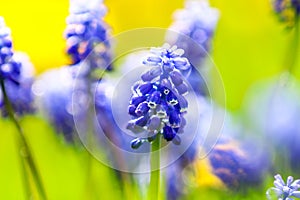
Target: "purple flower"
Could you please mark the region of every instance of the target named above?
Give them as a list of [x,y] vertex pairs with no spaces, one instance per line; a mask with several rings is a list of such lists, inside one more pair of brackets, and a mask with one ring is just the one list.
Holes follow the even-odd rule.
[[[10,102],[15,113],[21,115],[28,113],[32,113],[34,111],[33,104],[33,96],[31,91],[31,87],[33,80],[34,69],[27,55],[22,53],[15,53],[13,52],[11,36],[10,30],[5,24],[4,19],[0,16],[0,80],[3,81],[8,98]],[[0,90],[0,107],[3,116],[7,116],[7,111],[5,108],[4,102],[3,91]]]
[[209,154],[209,158],[211,165],[213,169],[213,173],[222,180],[224,184],[230,188],[239,188],[246,185],[258,185],[262,182],[264,175],[268,169],[269,163],[267,157],[267,153],[263,151],[261,147],[255,143],[251,141],[245,142],[241,142],[231,139],[225,139],[227,140],[220,141]]
[[62,67],[57,69],[53,69],[46,72],[39,77],[35,82],[33,88],[34,93],[37,97],[38,103],[41,110],[55,128],[58,133],[62,133],[67,140],[69,141],[73,140],[76,135],[76,130],[74,120],[74,116],[83,120],[87,119],[86,118],[86,112],[88,108],[89,102],[87,84],[85,80],[79,78],[75,79],[74,69],[80,66],[75,66],[71,68],[67,67]]
[[73,64],[76,64],[88,58],[89,65],[88,66],[92,69],[98,68],[103,69],[111,69],[110,62],[111,64],[111,59],[110,44],[108,40],[109,36],[109,32],[108,27],[102,19],[106,13],[106,9],[101,0],[82,1],[76,0],[70,0],[70,14],[67,19],[67,27],[65,31],[65,37],[67,41],[67,53],[71,56]]
[[219,13],[217,9],[210,7],[209,3],[205,0],[201,1],[187,0],[185,6],[185,8],[180,10],[176,11],[174,15],[174,20],[173,24],[169,27],[170,31],[168,33],[166,37],[166,41],[172,45],[176,45],[181,48],[185,51],[185,55],[193,66],[188,80],[191,85],[196,93],[202,95],[206,93],[205,84],[203,78],[196,68],[202,65],[204,61],[211,49],[211,41],[215,31],[216,25],[218,21],[219,17]]
[[182,73],[188,73],[190,69],[190,65],[188,60],[182,56],[184,52],[182,49],[179,49],[175,46],[171,47],[165,44],[162,48],[151,48],[151,54],[144,60],[143,64],[149,66],[153,67],[140,76],[142,80],[135,83],[132,88],[133,95],[132,95],[128,109],[128,111],[132,118],[128,123],[127,128],[136,134],[145,131],[149,133],[149,138],[139,138],[132,141],[132,148],[138,148],[143,143],[147,141],[151,142],[158,134],[162,134],[165,140],[180,144],[180,139],[177,134],[183,130],[185,123],[183,116],[187,109],[188,103],[184,96],[188,93],[188,87],[185,82]]
[[12,59],[13,55],[12,42],[11,37],[11,33],[10,29],[6,26],[4,19],[0,16],[0,79],[5,80],[9,80],[17,84],[19,83],[19,79],[21,70],[21,64]]
[[[268,147],[272,149],[274,154],[281,157],[281,162],[276,163],[276,168],[279,169],[287,164],[292,168],[293,172],[299,173],[300,165],[300,160],[298,159],[300,151],[299,143],[300,141],[300,127],[298,121],[300,114],[300,83],[289,74],[284,74],[278,80],[277,76],[275,80],[265,81],[252,88],[248,93],[247,98],[247,120],[252,123],[248,126],[253,129],[253,132],[259,133],[263,139],[268,141]],[[287,77],[289,82],[285,82]],[[284,85],[280,80],[283,80]]]
[[217,9],[210,7],[209,3],[205,0],[201,1],[187,0],[185,6],[185,8],[180,10],[176,11],[174,15],[174,20],[173,24],[169,28],[170,30],[175,31],[168,34],[166,39],[168,43],[172,44],[177,46],[185,51],[185,56],[188,58],[192,65],[196,65],[201,62],[210,50],[211,46],[211,40],[214,33],[219,16],[219,13]]
[[270,188],[266,193],[269,200],[274,199],[274,197],[279,200],[291,200],[295,199],[292,197],[300,198],[300,191],[298,191],[300,187],[300,179],[294,180],[292,176],[288,176],[286,184],[285,182],[282,178],[280,174],[276,174],[278,175],[274,176],[275,179],[274,184],[275,187]]
[[278,16],[279,20],[287,24],[288,27],[290,27],[294,26],[296,22],[296,18],[299,17],[300,11],[300,1],[298,0],[272,0],[273,9]]

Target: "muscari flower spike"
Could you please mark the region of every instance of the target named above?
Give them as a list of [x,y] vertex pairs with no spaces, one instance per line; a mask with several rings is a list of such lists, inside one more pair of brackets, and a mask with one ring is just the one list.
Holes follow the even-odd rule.
[[296,19],[297,18],[299,17],[300,13],[300,0],[272,0],[273,9],[278,16],[280,21],[281,21],[287,24],[288,27],[291,27],[295,25]]
[[19,84],[19,80],[21,69],[21,64],[12,59],[13,55],[12,42],[11,37],[11,33],[10,29],[6,26],[4,19],[0,16],[0,79],[5,80],[9,80],[15,83],[15,84]]
[[198,64],[206,55],[210,50],[211,46],[211,40],[215,30],[219,17],[219,13],[217,9],[210,7],[209,2],[205,0],[198,1],[192,0],[187,0],[185,6],[185,8],[180,10],[176,11],[174,15],[174,20],[173,24],[168,28],[180,34],[176,34],[172,33],[166,37],[168,42],[181,48],[185,50],[185,55],[193,65]]
[[38,77],[33,86],[33,91],[37,98],[40,110],[41,110],[55,128],[56,132],[62,133],[66,141],[74,141],[76,134],[76,128],[74,118],[83,120],[86,119],[86,113],[88,102],[88,95],[87,84],[84,79],[76,78],[76,69],[65,66],[63,67],[49,70]]
[[146,131],[150,134],[148,138],[137,138],[131,142],[131,146],[135,149],[140,147],[145,142],[151,142],[156,138],[157,134],[162,134],[162,135],[166,141],[172,141],[176,144],[180,144],[180,139],[177,134],[182,133],[186,122],[183,116],[187,112],[188,103],[184,96],[188,93],[188,86],[184,81],[184,77],[182,73],[186,72],[190,70],[190,63],[185,57],[181,57],[184,53],[183,49],[179,49],[175,46],[171,47],[166,43],[162,48],[151,48],[152,55],[150,55],[144,60],[143,64],[147,66],[152,66],[152,68],[141,76],[142,80],[135,83],[132,88],[133,95],[130,100],[128,111],[132,118],[128,123],[127,128],[128,129],[135,133]]
[[292,176],[288,176],[286,184],[285,182],[282,178],[280,174],[276,174],[278,175],[274,176],[275,179],[274,184],[275,187],[273,187],[268,190],[266,194],[268,199],[275,199],[275,198],[279,200],[292,200],[295,198],[293,197],[300,198],[300,191],[298,191],[300,187],[300,179],[294,180]]
[[102,69],[111,69],[110,63],[111,59],[110,42],[107,40],[109,36],[109,31],[108,26],[102,19],[106,13],[106,8],[101,0],[81,1],[79,0],[70,0],[70,14],[67,19],[67,26],[65,32],[65,37],[67,41],[67,53],[71,56],[72,60],[72,64],[77,64],[83,60],[88,57],[92,69],[99,67]]
[[204,0],[197,1],[193,0],[187,0],[184,9],[177,10],[174,14],[174,23],[168,28],[173,31],[171,31],[167,34],[166,39],[167,42],[173,45],[177,45],[180,49],[181,48],[185,51],[185,55],[193,66],[192,69],[191,74],[188,79],[188,80],[196,94],[204,95],[206,90],[204,87],[204,80],[195,67],[201,66],[207,56],[207,52],[211,51],[211,43],[216,27],[219,17],[219,13],[217,9],[211,7],[208,1]]
[[[4,82],[7,95],[14,110],[16,114],[21,115],[34,112],[33,101],[33,96],[31,91],[31,87],[33,80],[33,74],[34,70],[32,65],[27,55],[23,53],[14,53],[12,46],[11,32],[9,28],[5,24],[4,19],[0,16],[0,79]],[[3,116],[8,116],[7,111],[4,104],[4,99],[2,91],[0,89],[0,107]]]

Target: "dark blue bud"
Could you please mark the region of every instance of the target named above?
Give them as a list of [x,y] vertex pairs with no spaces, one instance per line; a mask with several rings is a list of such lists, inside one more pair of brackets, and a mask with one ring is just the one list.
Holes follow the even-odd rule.
[[153,89],[153,84],[151,83],[147,83],[149,82],[141,84],[138,88],[138,91],[143,95],[149,94]]
[[176,134],[173,129],[169,126],[164,126],[163,129],[163,137],[168,141],[174,140],[173,139],[176,135]]
[[174,128],[175,132],[178,134],[182,134],[184,132],[184,128],[186,124],[186,121],[184,117],[181,117],[181,121],[180,126],[179,128]]
[[172,105],[174,106],[174,105],[178,104],[178,102],[177,98],[174,94],[173,92],[170,92],[166,97],[167,102]]
[[156,108],[156,105],[160,103],[161,97],[161,93],[157,91],[156,91],[154,92],[153,92],[149,98],[148,106],[151,108]]
[[187,94],[188,90],[188,88],[186,84],[184,83],[181,84],[177,86],[176,87],[177,90],[179,94],[183,95]]
[[146,114],[149,110],[150,108],[149,109],[148,104],[147,102],[144,102],[140,103],[137,107],[135,111],[136,115],[139,116]]
[[147,98],[144,96],[133,96],[130,101],[130,105],[131,104],[137,107],[140,103],[144,102]]
[[12,47],[12,43],[11,39],[5,38],[4,38],[2,42],[3,42],[3,45],[9,48],[11,48]]
[[136,116],[135,109],[136,111],[136,106],[134,105],[129,105],[128,109],[128,113],[131,115]]
[[169,123],[170,123],[172,127],[177,128],[181,127],[180,126],[181,121],[179,113],[176,112],[178,111],[172,111],[171,113],[170,111],[169,118]]
[[179,104],[175,105],[175,108],[181,112],[186,112],[188,107],[188,103],[187,100],[182,96],[180,95],[177,97]]
[[143,144],[143,140],[139,139],[141,138],[137,138],[131,141],[131,148],[133,149],[137,149]]
[[170,77],[172,81],[175,86],[179,85],[183,83],[182,75],[181,73],[177,71],[174,71],[170,73]]
[[144,116],[142,116],[136,119],[135,120],[135,124],[138,126],[142,127],[146,125],[148,120],[148,117]]
[[12,49],[7,47],[3,47],[3,49],[2,47],[0,51],[1,55],[2,56],[4,57],[11,56],[13,55]]
[[158,130],[161,125],[161,119],[157,116],[153,116],[149,121],[148,127],[147,125],[149,131],[153,131]]

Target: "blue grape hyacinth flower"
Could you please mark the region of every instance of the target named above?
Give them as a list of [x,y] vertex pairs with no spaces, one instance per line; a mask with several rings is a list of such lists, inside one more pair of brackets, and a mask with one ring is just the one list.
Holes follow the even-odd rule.
[[67,41],[67,53],[71,56],[72,60],[72,64],[77,64],[82,61],[88,58],[89,66],[92,69],[98,68],[105,69],[111,69],[110,65],[111,61],[110,42],[108,41],[109,35],[109,29],[107,24],[102,20],[106,13],[106,8],[102,2],[102,0],[94,0],[88,1],[70,0],[70,14],[67,19],[67,26],[65,32],[65,37]]
[[83,120],[86,118],[86,112],[88,108],[89,102],[87,84],[85,80],[80,78],[76,79],[75,68],[80,66],[69,67],[65,66],[57,69],[53,69],[46,72],[39,76],[35,82],[33,86],[33,91],[37,98],[37,102],[41,111],[47,117],[58,133],[62,133],[64,137],[67,141],[72,141],[76,135],[76,129],[74,119],[74,117],[79,118]]
[[220,140],[218,143],[210,153],[208,158],[213,169],[213,173],[222,180],[223,183],[228,187],[233,189],[240,188],[243,186],[258,185],[262,183],[264,176],[264,174],[268,171],[269,167],[268,153],[264,152],[262,147],[258,145],[252,141],[243,142],[237,141],[229,138],[224,140]]
[[210,7],[209,2],[205,0],[196,1],[194,0],[187,0],[185,6],[185,8],[180,10],[176,11],[174,15],[174,20],[173,24],[169,28],[169,29],[176,32],[170,32],[166,37],[167,42],[172,45],[176,45],[181,48],[185,51],[185,55],[189,60],[192,65],[195,65],[202,61],[204,57],[206,57],[211,48],[211,42],[213,34],[214,34],[219,17],[219,13],[217,9]]
[[296,180],[291,176],[288,177],[286,183],[285,182],[282,178],[280,174],[276,174],[278,175],[274,176],[275,180],[274,181],[274,185],[275,187],[270,188],[267,192],[266,194],[268,199],[271,200],[275,199],[282,200],[292,200],[295,198],[293,197],[300,198],[300,190],[299,192],[300,184],[300,180],[298,179]]
[[15,83],[15,84],[19,84],[19,80],[21,69],[21,64],[12,59],[13,55],[12,42],[11,37],[11,33],[10,29],[6,26],[4,19],[0,16],[0,79],[5,80],[9,80]]
[[177,134],[182,133],[186,122],[184,118],[188,105],[188,103],[184,96],[188,93],[188,87],[184,80],[183,72],[189,74],[190,64],[188,60],[182,56],[185,52],[181,49],[177,49],[176,46],[171,47],[167,44],[160,48],[153,48],[150,50],[152,54],[147,57],[142,64],[153,67],[140,76],[142,80],[135,83],[132,88],[132,95],[128,109],[128,111],[132,118],[128,123],[127,128],[133,132],[138,133],[146,131],[150,134],[148,138],[138,138],[133,140],[131,144],[132,148],[138,148],[146,141],[150,142],[154,140],[157,134],[161,134],[166,141],[172,141],[176,144],[180,143],[180,139]]
[[[276,169],[280,170],[281,168],[285,168],[286,165],[290,166],[294,173],[300,173],[300,162],[299,157],[300,149],[299,145],[300,139],[300,126],[298,122],[300,115],[300,84],[297,79],[288,73],[285,73],[281,75],[266,81],[259,82],[250,89],[246,97],[245,109],[247,114],[246,120],[251,120],[248,126],[255,132],[259,134],[261,138],[268,141],[267,145],[272,149],[273,154],[281,158],[280,162],[276,163]],[[288,77],[288,83],[286,81]]]
[[294,26],[296,22],[296,18],[298,18],[300,14],[300,1],[298,0],[272,0],[273,9],[278,16],[280,21],[281,21],[287,24],[288,27],[290,27]]
[[[34,69],[27,55],[23,53],[18,52],[14,54],[12,43],[11,35],[10,30],[5,24],[4,19],[0,16],[0,78],[4,85],[7,96],[16,114],[21,115],[34,112],[33,101],[33,96],[31,88],[33,81]],[[0,107],[3,116],[7,116],[7,111],[4,104],[4,100],[3,91],[0,90]]]
[[204,61],[211,49],[212,38],[214,34],[219,17],[219,12],[217,9],[210,7],[209,2],[205,0],[198,1],[192,0],[187,0],[185,6],[185,8],[180,10],[176,11],[174,15],[174,20],[173,24],[169,27],[169,31],[170,30],[166,36],[166,41],[172,45],[176,45],[181,48],[185,51],[185,55],[193,66],[192,69],[191,74],[188,79],[189,82],[193,88],[196,93],[202,95],[206,93],[205,83],[203,78],[200,74],[196,68],[203,65]]

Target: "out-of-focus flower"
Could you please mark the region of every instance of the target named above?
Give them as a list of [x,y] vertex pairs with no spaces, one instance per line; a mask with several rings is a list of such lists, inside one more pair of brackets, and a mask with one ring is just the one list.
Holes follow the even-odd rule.
[[8,79],[18,84],[18,81],[20,73],[20,63],[17,62],[12,59],[13,53],[11,36],[11,32],[9,28],[6,25],[4,20],[1,16],[0,19],[0,68],[0,77],[3,81],[3,79]]
[[278,175],[274,176],[275,179],[274,184],[275,187],[270,188],[267,192],[266,194],[268,199],[271,200],[276,200],[274,199],[283,200],[292,200],[295,198],[293,197],[300,198],[300,191],[298,191],[300,187],[300,180],[298,179],[294,181],[293,177],[291,176],[290,175],[287,179],[287,182],[285,183],[280,174],[276,174]]
[[288,27],[290,27],[294,26],[296,22],[296,18],[298,18],[300,14],[300,1],[298,0],[272,0],[273,9],[278,16],[280,20],[281,21],[286,23]]
[[267,153],[263,152],[261,148],[256,143],[252,142],[240,142],[233,140],[227,140],[223,141],[221,140],[214,148],[210,153],[208,157],[211,164],[213,170],[212,172],[221,179],[226,186],[230,188],[239,188],[243,186],[255,185],[259,185],[263,180],[264,175],[268,169],[269,165],[267,157]]
[[133,95],[132,95],[128,109],[128,111],[132,118],[128,123],[127,128],[135,133],[146,131],[150,134],[148,138],[138,138],[132,141],[132,148],[137,148],[147,141],[152,141],[158,134],[162,134],[167,141],[172,141],[175,143],[180,143],[180,139],[177,134],[182,132],[185,125],[185,121],[183,116],[187,109],[188,103],[184,96],[188,91],[188,87],[184,81],[184,78],[181,72],[188,72],[190,68],[189,62],[186,58],[182,57],[184,51],[174,46],[165,45],[161,48],[152,48],[151,51],[152,55],[149,55],[143,63],[149,66],[153,66],[153,68],[146,72],[141,77],[142,81],[136,82],[132,88]]
[[[19,52],[15,52],[13,56],[13,59],[21,65],[20,73],[18,83],[17,85],[14,81],[6,80],[5,79],[5,84],[6,92],[11,103],[15,113],[19,115],[23,115],[27,113],[32,113],[35,111],[34,104],[34,96],[31,89],[34,79],[33,77],[34,73],[34,69],[32,64],[30,61],[28,56],[24,53]],[[5,110],[2,92],[0,90],[0,108],[4,107],[3,108],[3,115],[7,116],[7,111]]]
[[191,64],[196,66],[203,58],[207,56],[207,52],[209,52],[211,47],[211,40],[215,30],[219,17],[219,13],[217,9],[210,7],[208,1],[204,0],[187,0],[184,9],[176,11],[174,15],[174,20],[173,24],[168,29],[177,32],[168,34],[166,39],[169,44],[176,45],[181,48],[185,51],[185,56],[190,60]]
[[[235,123],[230,115],[225,118],[223,127],[216,136],[221,135],[216,145],[214,145],[212,150],[210,145],[205,144],[206,136],[202,136],[215,125],[211,118],[213,117],[219,120],[223,118],[218,117],[221,107],[216,110],[210,104],[206,104],[202,102],[200,107],[205,107],[201,112],[201,116],[199,120],[199,132],[191,146],[181,159],[180,159],[174,163],[175,167],[177,180],[179,187],[178,187],[170,181],[176,177],[171,178],[174,174],[169,174],[167,184],[170,197],[178,196],[179,199],[184,192],[185,184],[200,187],[228,188],[233,189],[245,187],[252,185],[258,185],[263,182],[264,175],[269,168],[270,164],[268,151],[262,146],[261,147],[259,140],[247,138],[238,140],[240,132],[244,130]],[[206,151],[209,153],[204,157]],[[175,190],[177,195],[173,194]],[[188,167],[186,171],[184,167]]]
[[203,64],[204,60],[211,48],[211,42],[219,17],[219,13],[217,9],[210,7],[208,1],[204,0],[197,1],[195,0],[187,0],[184,9],[176,11],[174,15],[174,20],[166,37],[166,41],[172,45],[176,45],[181,48],[185,51],[185,55],[193,66],[191,74],[188,79],[194,90],[196,92],[199,94],[204,94],[206,89],[204,86],[205,84],[203,78],[200,74],[196,68]]
[[74,68],[80,66],[74,66],[73,68],[63,67],[56,69],[51,70],[46,72],[39,77],[36,81],[33,86],[33,91],[38,98],[38,102],[39,106],[43,112],[48,118],[54,126],[58,133],[63,133],[66,139],[69,140],[75,139],[74,138],[76,131],[74,120],[75,114],[77,118],[82,117],[83,120],[85,120],[85,111],[87,111],[89,103],[88,91],[87,86],[85,80],[79,78],[75,79]]
[[67,27],[65,31],[65,37],[67,40],[67,53],[71,56],[73,64],[76,64],[88,58],[88,64],[87,66],[91,69],[111,69],[110,62],[111,64],[111,56],[109,38],[109,30],[107,24],[103,20],[103,18],[106,13],[106,8],[102,2],[102,0],[94,0],[86,1],[74,0],[70,0],[70,14],[67,19]]
[[[26,113],[30,113],[34,111],[33,106],[33,96],[31,91],[31,87],[33,80],[34,69],[27,55],[23,53],[14,53],[13,51],[10,30],[5,24],[4,19],[0,16],[0,78],[4,83],[6,92],[15,113],[22,115]],[[7,115],[7,111],[4,105],[4,99],[2,91],[0,91],[0,109],[2,109],[2,113],[5,117]]]
[[21,64],[12,59],[13,55],[12,42],[11,37],[11,33],[10,29],[6,26],[4,19],[0,16],[0,79],[4,80],[6,79],[11,81],[17,84],[19,83],[19,79],[21,68]]
[[[298,81],[287,73],[279,77],[270,81],[266,81],[259,83],[251,89],[246,97],[246,104],[245,102],[247,121],[251,119],[249,126],[253,132],[260,134],[260,137],[268,141],[268,145],[277,156],[282,156],[280,160],[284,159],[285,165],[289,165],[295,172],[299,172],[300,162],[298,158],[300,151],[299,143],[300,141],[300,126],[298,122],[300,115],[300,85]],[[277,168],[283,167],[281,162],[276,164]],[[287,81],[287,77],[290,79]]]

